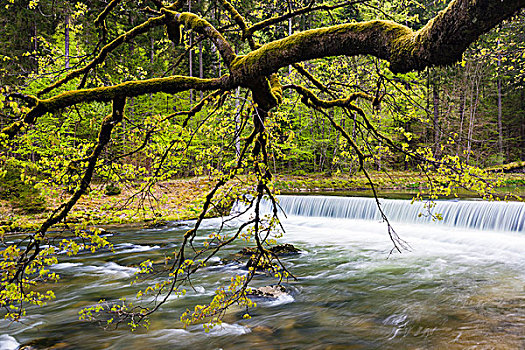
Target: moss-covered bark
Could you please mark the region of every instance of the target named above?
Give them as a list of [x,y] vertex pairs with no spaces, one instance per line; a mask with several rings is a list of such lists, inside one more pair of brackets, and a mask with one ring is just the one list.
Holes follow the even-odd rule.
[[357,107],[351,104],[358,99],[362,99],[370,101],[374,101],[374,96],[369,95],[365,93],[361,92],[354,93],[345,98],[330,100],[323,100],[318,98],[314,93],[314,92],[302,86],[294,85],[287,85],[282,88],[285,89],[292,89],[298,92],[303,98],[303,103],[316,107],[323,108],[343,107],[347,108],[356,109]]
[[233,73],[238,80],[249,80],[256,76],[267,76],[280,68],[294,63],[327,56],[346,55],[350,56],[368,54],[387,60],[391,63],[390,69],[395,72],[403,72],[423,69],[428,66],[450,64],[460,59],[464,50],[481,35],[503,20],[511,16],[525,5],[523,0],[457,0],[452,2],[423,28],[418,31],[414,31],[403,25],[389,21],[373,21],[340,25],[301,32],[280,40],[269,43],[245,56],[237,58],[233,65]]
[[192,13],[180,13],[168,10],[163,8],[161,11],[170,21],[191,29],[205,36],[211,40],[217,48],[226,64],[229,68],[231,63],[235,58],[236,56],[231,46],[226,40],[210,23],[198,16]]
[[141,81],[131,81],[119,84],[114,86],[68,91],[47,99],[37,100],[36,106],[29,112],[25,116],[23,121],[18,121],[11,124],[4,128],[1,132],[11,138],[18,133],[24,124],[34,124],[37,118],[48,112],[52,112],[81,103],[96,101],[109,101],[120,98],[137,96],[149,93],[163,92],[170,93],[176,93],[193,89],[203,91],[215,90],[219,89],[226,90],[232,88],[230,81],[227,76],[217,79],[203,79],[191,77],[179,76],[174,76],[170,77],[150,79]]

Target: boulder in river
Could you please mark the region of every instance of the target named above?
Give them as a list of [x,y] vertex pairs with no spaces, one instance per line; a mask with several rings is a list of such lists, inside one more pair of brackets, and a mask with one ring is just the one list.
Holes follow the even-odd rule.
[[[256,247],[246,247],[229,257],[231,258],[224,261],[231,260],[242,264],[246,264],[246,268],[254,267],[256,263],[253,258],[257,251]],[[297,248],[291,244],[281,244],[273,246],[268,249],[274,255],[278,257],[294,255],[300,253],[300,249]],[[271,262],[264,259],[258,262],[257,267],[256,265],[257,270],[264,270],[273,268]],[[243,261],[248,258],[246,262]]]
[[38,338],[24,344],[19,347],[18,350],[64,350],[75,349],[71,345],[65,342],[61,341],[57,339],[49,338]]
[[281,297],[288,296],[289,294],[284,286],[280,285],[272,285],[260,287],[256,289],[252,289],[247,293],[249,297],[255,297],[267,299],[276,299]]
[[[276,245],[269,248],[268,250],[274,254],[278,256],[285,256],[299,254],[301,250],[297,248],[291,244],[286,243],[284,244]],[[235,256],[250,256],[256,253],[256,248],[254,247],[246,247],[242,249],[242,250],[235,254]]]
[[162,228],[168,225],[168,222],[164,220],[150,220],[152,221],[147,221],[143,224],[143,228],[147,229],[151,229]]
[[274,246],[273,246],[269,249],[270,251],[278,256],[285,256],[299,254],[300,250],[291,244],[285,243],[286,244],[282,244]]

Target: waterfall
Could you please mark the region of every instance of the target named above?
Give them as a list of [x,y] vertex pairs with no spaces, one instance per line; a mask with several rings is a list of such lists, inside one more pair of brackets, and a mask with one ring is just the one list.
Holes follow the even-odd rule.
[[[471,229],[521,232],[525,232],[525,203],[517,202],[460,201],[436,201],[434,206],[426,208],[424,203],[405,200],[380,199],[381,207],[389,220],[395,222],[422,224],[434,223],[438,224]],[[278,196],[281,208],[288,215],[316,217],[356,219],[367,220],[381,220],[381,216],[374,198],[319,196],[284,196]],[[265,201],[263,208],[268,211],[270,210],[270,203]],[[435,220],[435,214],[441,214],[442,220]]]

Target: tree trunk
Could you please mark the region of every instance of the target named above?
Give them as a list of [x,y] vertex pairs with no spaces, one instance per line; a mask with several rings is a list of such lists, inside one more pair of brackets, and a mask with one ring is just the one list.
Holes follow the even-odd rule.
[[460,91],[459,112],[458,110],[460,122],[459,120],[459,130],[457,139],[457,143],[456,156],[459,156],[461,149],[462,136],[465,112],[465,106],[466,100],[465,87],[461,85],[460,90]]
[[[498,68],[497,75],[498,76],[497,81],[497,93],[498,115],[497,119],[498,129],[498,151],[500,156],[502,157],[501,162],[504,162],[503,156],[504,158],[503,151],[503,142],[502,119],[502,91],[500,74],[501,58],[501,54],[502,53],[498,52],[498,57],[497,64]],[[498,51],[500,44],[500,39],[498,39]]]
[[440,131],[439,128],[439,102],[440,104],[438,86],[436,82],[434,82],[433,87],[433,108],[434,112],[433,115],[434,143],[434,154],[436,157],[439,152]]
[[[291,36],[292,34],[292,18],[289,18],[288,21],[288,35]],[[292,11],[291,1],[289,0],[288,3],[288,8],[289,12],[293,12]],[[292,65],[289,65],[288,68],[288,74],[291,75],[292,71]]]
[[[522,123],[518,123],[521,125],[520,130],[520,147],[521,151],[520,158],[521,160],[525,159],[525,115],[521,114],[520,118]],[[520,98],[521,104],[521,109],[525,111],[525,92],[522,88],[520,95],[521,93],[521,100]]]
[[[193,32],[190,32],[189,43],[189,48],[190,46],[189,53],[189,77],[193,77],[193,52],[192,48],[193,44]],[[190,89],[190,104],[194,103],[193,102],[193,89]],[[192,13],[191,12],[191,4],[192,6],[191,0],[188,0],[188,12]]]
[[38,75],[39,71],[39,65],[37,56],[38,44],[38,37],[37,26],[36,22],[37,21],[33,22],[33,46],[35,67],[35,71]]
[[153,64],[154,60],[154,40],[153,36],[150,36],[150,64]]
[[69,11],[68,11],[65,16],[65,37],[64,41],[65,47],[65,69],[69,69],[70,67],[70,20],[70,16]]
[[475,121],[477,108],[479,100],[479,89],[480,79],[478,76],[478,72],[479,66],[477,66],[475,71],[474,76],[473,86],[471,94],[471,107],[470,112],[469,125],[468,129],[467,150],[466,162],[468,163],[470,159],[472,145],[472,141],[474,130]]
[[[203,41],[199,42],[199,78],[201,78],[201,80],[204,76],[203,65],[203,47],[202,42]],[[200,91],[200,98],[202,101],[203,97],[203,91]]]

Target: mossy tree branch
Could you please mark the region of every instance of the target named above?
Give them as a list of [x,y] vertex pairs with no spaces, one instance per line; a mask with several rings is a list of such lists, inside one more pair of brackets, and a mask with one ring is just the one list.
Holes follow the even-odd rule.
[[221,90],[228,90],[232,88],[230,80],[227,76],[216,79],[203,79],[191,77],[179,76],[170,76],[172,77],[150,79],[141,81],[131,81],[112,86],[80,90],[76,90],[65,92],[50,98],[37,100],[36,106],[29,111],[22,120],[15,122],[4,128],[1,132],[11,138],[15,136],[24,125],[30,125],[35,123],[37,118],[48,112],[52,112],[81,103],[96,101],[110,101],[117,98],[132,97],[150,93],[162,92],[171,93],[176,93],[193,89],[200,91]]
[[303,76],[309,81],[318,89],[323,92],[329,93],[329,94],[333,95],[323,83],[314,76],[300,64],[296,63],[292,65],[297,72]]
[[254,50],[260,47],[260,44],[256,43],[253,37],[253,32],[250,32],[248,25],[246,21],[229,1],[223,0],[221,2],[223,6],[230,14],[235,23],[239,26],[242,32],[242,39],[247,39],[249,45],[252,50]]
[[122,0],[111,0],[101,13],[98,15],[94,22],[96,27],[102,27],[104,31],[106,28],[105,20],[109,14]]
[[[194,228],[186,232],[171,270],[182,269],[186,261],[185,255],[194,238],[206,214],[214,205],[213,201],[222,187],[244,168],[244,161],[250,160],[257,178],[255,206],[255,218],[247,222],[252,225],[258,253],[257,262],[264,257],[272,258],[264,246],[270,230],[261,226],[260,203],[266,192],[272,202],[276,217],[277,205],[267,184],[273,177],[269,169],[268,136],[265,125],[269,110],[282,102],[282,89],[293,89],[303,96],[303,102],[320,110],[355,152],[377,198],[374,186],[364,166],[365,157],[362,148],[324,108],[339,107],[359,113],[363,118],[363,130],[369,130],[378,138],[383,138],[368,120],[361,109],[352,103],[359,97],[374,102],[381,97],[358,93],[338,99],[318,80],[297,64],[302,61],[337,55],[356,55],[369,54],[388,61],[393,72],[420,70],[428,66],[449,64],[460,58],[463,50],[479,36],[524,6],[523,0],[453,0],[449,6],[418,32],[403,25],[388,21],[375,21],[345,24],[305,31],[259,47],[252,38],[253,31],[296,15],[301,11],[269,19],[251,27],[227,0],[221,0],[239,26],[253,51],[239,58],[226,39],[211,24],[195,14],[176,12],[181,2],[165,7],[158,1],[154,1],[160,9],[161,15],[150,19],[117,38],[104,47],[94,59],[84,67],[73,71],[60,80],[41,91],[39,97],[76,78],[82,77],[82,87],[90,70],[105,61],[108,54],[123,43],[158,26],[166,25],[171,40],[179,43],[181,26],[194,30],[213,42],[230,70],[230,74],[216,79],[203,79],[181,76],[127,82],[111,86],[91,89],[80,89],[58,94],[48,99],[18,96],[33,108],[20,120],[3,129],[1,133],[13,138],[24,125],[34,124],[40,116],[77,104],[95,101],[113,102],[113,113],[103,120],[96,146],[87,158],[83,174],[74,194],[48,218],[21,254],[13,280],[24,274],[25,267],[38,256],[42,238],[49,228],[63,219],[88,188],[103,148],[109,143],[112,130],[122,118],[126,98],[155,92],[177,93],[190,90],[208,91],[215,90],[217,94],[242,86],[251,90],[254,103],[253,130],[238,157],[236,167],[222,174],[215,186],[208,194]],[[333,100],[321,100],[311,90],[295,85],[281,86],[277,73],[279,68],[292,64],[318,88],[332,96]],[[396,249],[400,250],[403,245],[389,224],[389,233]],[[203,107],[204,100],[190,111],[182,113],[190,117]],[[173,143],[164,153],[153,177],[157,176],[163,161],[168,155]],[[174,290],[178,280],[176,275],[166,297]],[[114,0],[108,4],[107,13],[119,2]],[[150,134],[146,134],[143,145],[147,144]],[[248,156],[248,147],[252,147],[252,155]],[[313,12],[313,6],[303,10]]]
[[[366,100],[374,104],[379,103],[380,97],[371,95],[361,92],[354,93],[345,98],[329,100],[320,99],[309,89],[302,86],[290,84],[283,86],[283,90],[293,89],[302,96],[302,101],[305,105],[318,110],[324,114],[323,109],[327,109],[337,107],[343,108],[347,112],[356,113],[362,118],[362,122],[354,121],[364,129],[370,131],[375,138],[384,142],[391,147],[419,162],[430,162],[436,166],[442,165],[439,161],[427,159],[416,153],[408,151],[397,145],[388,137],[379,132],[366,115],[362,108],[361,108],[352,103],[358,99]],[[341,126],[334,126],[335,129],[341,132]],[[347,138],[348,136],[344,130],[345,134],[343,137]],[[332,124],[336,122],[331,122]]]
[[301,8],[283,15],[279,16],[275,16],[265,20],[259,22],[245,29],[249,36],[258,31],[267,27],[287,20],[294,17],[305,14],[317,11],[328,11],[343,7],[349,6],[365,2],[366,0],[358,0],[356,1],[346,1],[341,3],[333,4],[335,5],[324,4],[313,6],[313,2],[307,6]]
[[467,0],[455,0],[421,29],[416,31],[395,22],[379,20],[359,23],[344,24],[301,32],[267,44],[237,59],[233,66],[233,75],[242,82],[248,81],[258,76],[267,76],[281,68],[291,64],[312,59],[340,55],[351,56],[369,54],[390,62],[390,69],[394,72],[404,72],[423,69],[430,66],[451,64],[459,60],[465,49],[481,35],[505,19],[510,17],[525,4],[522,0],[482,0],[474,2]]
[[354,93],[345,98],[340,99],[328,100],[319,99],[312,91],[302,86],[292,84],[283,86],[283,90],[292,89],[296,91],[303,96],[303,100],[304,104],[317,107],[324,108],[341,107],[348,108],[355,111],[358,107],[355,106],[351,103],[355,101],[359,98],[371,101],[375,100],[374,96],[361,92]]
[[[80,76],[85,75],[92,69],[104,62],[108,54],[125,42],[129,41],[139,35],[148,32],[150,29],[164,24],[165,17],[164,15],[151,18],[145,22],[135,27],[123,34],[119,36],[103,47],[96,57],[89,63],[85,66],[70,72],[65,77],[50,85],[38,92],[36,96],[41,96]],[[85,77],[84,77],[81,84],[81,88],[84,85]]]
[[[96,100],[111,100],[117,96],[132,96],[159,91],[170,92],[178,92],[192,89],[201,90],[229,89],[239,85],[249,87],[253,92],[259,106],[267,111],[279,103],[279,86],[275,84],[279,80],[265,78],[276,72],[279,68],[305,60],[336,55],[349,55],[370,54],[391,62],[391,71],[402,72],[415,69],[420,70],[428,66],[452,63],[460,58],[465,48],[479,36],[504,19],[509,17],[524,5],[523,0],[483,0],[473,3],[467,0],[454,0],[422,29],[415,32],[403,25],[388,21],[375,21],[339,25],[305,31],[265,45],[242,57],[236,57],[230,45],[214,27],[206,21],[191,13],[177,13],[164,8],[162,16],[153,18],[129,31],[106,46],[93,61],[86,66],[70,73],[64,78],[41,91],[41,95],[76,77],[86,73],[105,58],[110,51],[123,42],[165,21],[165,17],[170,17],[176,22],[187,26],[210,38],[218,48],[230,69],[233,79],[207,80],[184,77],[173,77],[123,83],[110,87],[72,91],[44,100],[39,100],[36,106],[25,116],[23,122],[30,124],[34,122],[39,115],[78,103]],[[12,137],[24,124],[19,121],[3,129],[3,133]],[[245,28],[246,24],[237,11],[236,21]],[[223,1],[226,7],[229,2]]]
[[221,55],[227,66],[230,67],[231,63],[236,57],[235,53],[230,45],[218,30],[207,21],[196,15],[188,12],[180,13],[163,8],[161,12],[165,15],[167,19],[179,25],[182,25],[189,29],[191,29],[205,36],[211,40],[217,48]]

